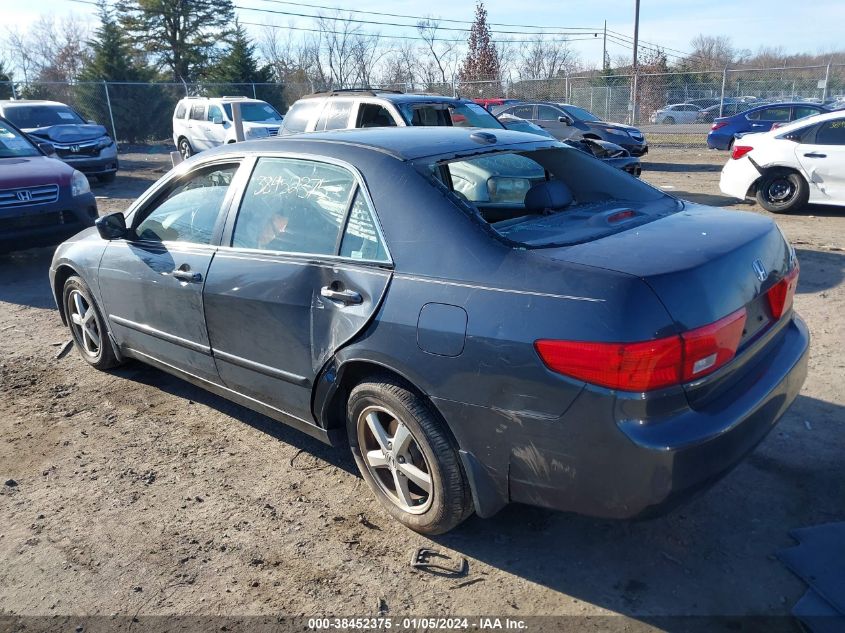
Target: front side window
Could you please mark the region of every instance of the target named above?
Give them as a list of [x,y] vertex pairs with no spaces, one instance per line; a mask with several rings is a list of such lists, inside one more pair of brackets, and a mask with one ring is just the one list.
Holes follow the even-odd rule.
[[563,108],[570,116],[576,120],[585,121],[597,121],[600,119],[590,112],[582,108],[575,106],[568,105]]
[[167,193],[144,212],[140,220],[134,227],[135,234],[139,240],[159,242],[188,242],[198,244],[210,244],[213,237],[214,229],[227,192],[238,165],[211,166],[191,175],[177,184]]
[[49,105],[27,105],[6,108],[5,117],[19,128],[28,129],[71,124],[84,124],[85,122],[75,111],[64,105],[55,106]]
[[335,255],[341,229],[356,183],[352,173],[338,166],[309,160],[265,157],[258,161],[245,192],[233,233],[232,247],[320,255]]
[[196,104],[192,106],[190,114],[190,119],[195,120],[199,120],[201,121],[205,119],[205,104]]
[[519,105],[521,106],[516,106],[508,110],[507,113],[519,118],[526,119],[533,119],[533,106],[529,105]]
[[832,145],[845,146],[845,119],[838,119],[836,120],[828,121],[820,125],[816,134],[815,144],[824,145]]
[[432,103],[405,103],[399,105],[400,112],[408,125],[415,126],[447,126],[493,128],[503,128],[496,118],[485,109],[476,103],[452,102]]
[[212,122],[216,120],[223,120],[223,114],[221,109],[216,105],[209,105],[208,109],[207,120]]
[[543,121],[557,121],[562,116],[562,112],[550,106],[540,105],[538,108],[538,114],[537,119]]
[[40,156],[39,151],[24,137],[16,131],[2,122],[0,122],[0,158],[29,157]]

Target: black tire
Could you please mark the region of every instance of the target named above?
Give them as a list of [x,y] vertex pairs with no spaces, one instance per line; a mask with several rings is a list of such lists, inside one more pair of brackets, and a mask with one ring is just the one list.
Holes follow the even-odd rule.
[[[82,358],[96,369],[104,370],[114,367],[120,364],[111,342],[103,317],[94,300],[91,292],[86,283],[78,276],[74,275],[68,278],[64,285],[62,295],[62,304],[66,320],[72,335],[74,345]],[[95,321],[99,340],[96,352],[92,353],[90,348],[91,339],[82,333],[83,326],[75,324],[74,316],[80,312],[75,308],[76,293],[82,297],[88,308],[93,311],[91,319]]]
[[98,176],[99,181],[106,184],[115,182],[116,176],[116,171],[111,173],[105,174]]
[[185,137],[181,137],[178,144],[177,148],[183,159],[187,159],[194,155],[195,152],[189,140]]
[[[453,440],[436,413],[431,407],[410,385],[390,375],[382,375],[357,385],[352,391],[347,402],[347,430],[352,453],[360,472],[383,506],[397,521],[417,532],[430,535],[442,534],[454,528],[471,515],[474,509],[470,489]],[[426,463],[431,479],[431,490],[426,511],[416,514],[404,510],[384,491],[362,456],[358,426],[363,414],[375,408],[384,408],[409,430]]]
[[757,185],[756,198],[758,203],[766,210],[773,213],[786,213],[801,209],[807,204],[809,197],[809,186],[806,180],[797,172],[785,169],[772,169],[764,174]]
[[676,121],[675,121],[674,117],[669,116],[664,118],[663,123],[666,124],[671,125],[675,124]]

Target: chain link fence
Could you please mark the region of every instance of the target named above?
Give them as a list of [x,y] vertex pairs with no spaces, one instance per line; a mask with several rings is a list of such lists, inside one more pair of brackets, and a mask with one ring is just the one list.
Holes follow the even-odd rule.
[[[460,96],[473,99],[508,98],[526,100],[565,102],[587,109],[603,120],[637,125],[645,132],[652,146],[702,147],[713,119],[721,114],[729,115],[766,102],[799,101],[845,106],[845,65],[758,69],[724,69],[720,71],[676,73],[641,73],[635,78],[631,75],[596,72],[543,79],[499,79],[473,82],[405,83],[375,85],[378,89]],[[177,102],[185,96],[246,96],[265,100],[284,113],[292,102],[322,87],[307,83],[247,83],[217,84],[213,83],[39,82],[20,83],[0,82],[0,99],[48,99],[68,104],[89,119],[106,126],[120,143],[169,143],[172,133],[171,118]]]

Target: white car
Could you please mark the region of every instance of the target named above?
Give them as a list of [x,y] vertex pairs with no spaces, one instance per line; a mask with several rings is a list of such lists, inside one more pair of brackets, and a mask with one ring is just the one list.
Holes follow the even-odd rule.
[[810,203],[845,206],[845,112],[837,111],[803,118],[776,129],[763,133],[742,135],[735,140],[730,158],[721,172],[720,188],[723,193],[741,199],[754,196],[763,208],[771,212],[780,213],[796,210]]
[[703,109],[695,104],[685,103],[669,105],[662,109],[653,112],[650,119],[651,123],[660,124],[674,124],[678,123],[683,124],[696,123],[698,114]]
[[284,118],[274,107],[264,101],[242,97],[221,97],[217,98],[197,97],[186,97],[179,101],[173,114],[173,141],[184,159],[200,151],[236,141],[232,107],[233,103],[239,103],[245,140],[277,136]]

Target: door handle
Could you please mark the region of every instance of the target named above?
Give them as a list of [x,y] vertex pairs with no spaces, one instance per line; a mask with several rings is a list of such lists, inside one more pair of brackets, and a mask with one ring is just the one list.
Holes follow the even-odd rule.
[[344,304],[345,305],[357,305],[362,303],[363,299],[360,293],[350,289],[345,289],[341,290],[335,289],[330,286],[323,286],[320,291],[321,296],[332,301]]
[[809,153],[805,153],[804,156],[810,158],[826,158],[826,154],[819,153],[815,152],[811,152]]
[[172,276],[177,279],[181,281],[194,283],[202,281],[202,275],[198,272],[194,272],[187,270],[178,269],[173,271]]

